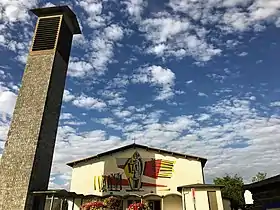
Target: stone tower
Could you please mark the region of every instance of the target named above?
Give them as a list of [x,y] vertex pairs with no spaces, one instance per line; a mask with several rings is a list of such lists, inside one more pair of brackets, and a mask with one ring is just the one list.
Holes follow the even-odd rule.
[[41,8],[31,10],[38,18],[33,40],[22,81],[22,85],[17,100],[11,124],[0,165],[0,210],[27,210],[34,209],[39,210],[43,209],[43,204],[33,199],[31,192],[35,191],[47,190],[49,180],[58,125],[65,82],[72,42],[73,35],[81,33],[75,14],[66,6],[58,6],[60,7]]

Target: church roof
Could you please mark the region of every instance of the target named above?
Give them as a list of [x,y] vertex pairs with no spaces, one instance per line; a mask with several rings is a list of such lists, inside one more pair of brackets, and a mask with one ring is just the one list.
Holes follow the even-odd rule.
[[135,144],[131,144],[108,151],[92,156],[82,159],[74,161],[67,163],[68,166],[73,167],[74,165],[98,158],[108,155],[109,155],[129,149],[134,148],[136,148],[143,149],[155,152],[167,154],[174,156],[178,156],[182,158],[191,159],[193,159],[201,162],[202,166],[203,167],[204,167],[208,159],[200,157],[191,155],[174,152],[157,148],[155,148],[143,145],[137,144],[133,143]]
[[270,185],[274,185],[278,183],[279,185],[280,181],[280,175],[276,175],[276,176],[271,177],[260,181],[244,185],[244,189],[247,190],[251,190],[263,187]]

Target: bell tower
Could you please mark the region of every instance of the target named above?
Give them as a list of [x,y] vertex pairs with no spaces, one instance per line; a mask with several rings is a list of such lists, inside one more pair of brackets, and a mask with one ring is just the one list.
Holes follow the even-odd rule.
[[32,191],[40,191],[47,190],[49,181],[54,149],[61,107],[63,94],[73,35],[81,33],[76,16],[68,6],[60,6],[56,7],[42,8],[31,10],[38,18],[33,39],[22,80],[22,85],[18,95],[17,100],[0,165],[0,210],[20,210],[43,209],[43,204],[38,204],[35,208],[32,195]]

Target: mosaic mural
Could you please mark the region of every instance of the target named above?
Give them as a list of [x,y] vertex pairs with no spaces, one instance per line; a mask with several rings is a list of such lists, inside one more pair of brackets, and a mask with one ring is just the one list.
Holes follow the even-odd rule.
[[[164,160],[160,159],[142,159],[139,153],[137,151],[129,158],[116,158],[117,166],[118,168],[123,169],[124,173],[112,174],[108,176],[98,176],[94,177],[94,189],[101,191],[108,191],[121,190],[123,186],[130,186],[131,190],[135,191],[140,190],[143,186],[152,187],[166,187],[166,185],[162,185],[156,184],[156,179],[161,178],[171,178],[174,170],[175,161]],[[148,182],[143,182],[143,176],[149,177],[155,179],[154,183]],[[122,176],[125,175],[125,178]]]
[[149,160],[151,161],[146,161],[145,164],[144,175],[150,177],[157,179],[158,178],[171,178],[172,176],[175,161],[163,160]]
[[141,187],[142,182],[141,181],[142,176],[144,168],[143,166],[143,162],[139,153],[136,151],[131,158],[128,159],[124,166],[124,172],[129,182],[130,187],[134,190],[139,190]]

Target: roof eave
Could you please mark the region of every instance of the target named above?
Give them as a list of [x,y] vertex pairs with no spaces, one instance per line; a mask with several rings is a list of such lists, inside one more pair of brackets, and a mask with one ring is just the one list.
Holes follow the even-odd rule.
[[191,185],[187,185],[179,186],[177,187],[177,191],[181,192],[183,188],[196,188],[194,189],[198,188],[196,189],[203,188],[221,188],[219,189],[226,187],[223,185],[207,184],[193,184]]
[[190,158],[195,159],[201,162],[202,166],[203,167],[204,167],[207,161],[207,159],[201,157],[184,154],[173,152],[156,148],[153,148],[148,146],[137,144],[133,143],[135,144],[131,144],[121,147],[102,153],[86,158],[85,158],[67,163],[65,164],[73,168],[75,164],[76,164],[88,161],[99,157],[107,155],[124,150],[125,149],[135,148],[136,147],[144,149],[156,151],[174,155],[185,157],[186,159]]

